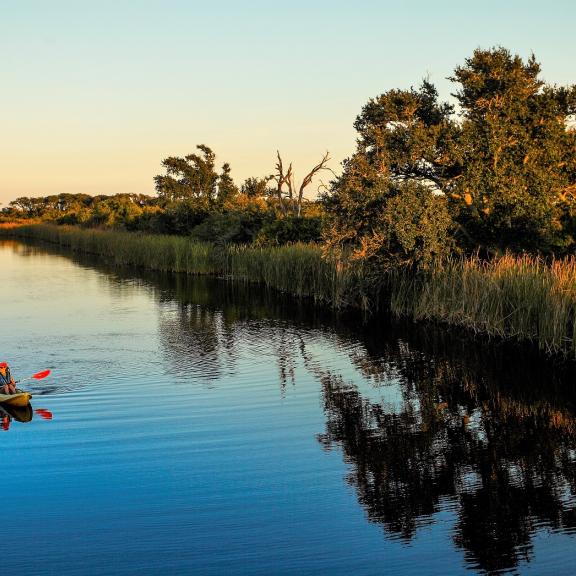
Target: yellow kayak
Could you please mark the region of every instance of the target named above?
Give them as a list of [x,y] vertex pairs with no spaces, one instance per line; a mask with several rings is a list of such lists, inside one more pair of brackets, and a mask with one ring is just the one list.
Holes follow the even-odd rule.
[[16,394],[0,394],[0,404],[5,404],[10,406],[21,407],[27,406],[32,398],[32,394],[28,392],[17,390]]

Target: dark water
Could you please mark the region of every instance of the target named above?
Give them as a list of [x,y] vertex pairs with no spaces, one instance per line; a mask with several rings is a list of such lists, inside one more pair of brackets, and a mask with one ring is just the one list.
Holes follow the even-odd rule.
[[314,574],[361,575],[497,573],[572,575],[576,569],[576,381],[569,368],[544,363],[533,353],[493,345],[428,328],[340,319],[251,286],[105,269],[104,265],[6,241],[0,243],[1,357],[10,361],[17,377],[51,367],[54,377],[29,386],[35,393],[32,414],[15,414],[6,432],[0,432],[2,460],[2,567],[5,574]]

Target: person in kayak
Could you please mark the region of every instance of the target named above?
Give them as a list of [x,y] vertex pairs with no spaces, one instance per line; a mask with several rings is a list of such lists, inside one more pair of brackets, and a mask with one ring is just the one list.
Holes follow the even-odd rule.
[[5,394],[12,394],[16,393],[16,386],[14,380],[11,375],[9,365],[5,362],[0,362],[0,393]]

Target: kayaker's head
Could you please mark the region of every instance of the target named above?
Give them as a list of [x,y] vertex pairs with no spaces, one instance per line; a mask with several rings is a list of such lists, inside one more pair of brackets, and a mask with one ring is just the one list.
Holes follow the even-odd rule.
[[3,374],[1,375],[6,376],[8,370],[9,370],[8,366],[6,362],[0,362],[0,374]]

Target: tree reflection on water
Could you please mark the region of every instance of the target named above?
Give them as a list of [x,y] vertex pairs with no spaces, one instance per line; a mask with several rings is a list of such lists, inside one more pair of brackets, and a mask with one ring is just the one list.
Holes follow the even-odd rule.
[[[317,438],[325,449],[340,449],[349,467],[348,482],[354,487],[370,521],[382,525],[388,535],[409,543],[421,527],[436,522],[436,513],[448,508],[458,516],[453,532],[454,543],[464,551],[469,566],[489,572],[513,569],[521,559],[531,557],[533,536],[541,526],[566,532],[576,529],[576,422],[573,368],[555,365],[512,345],[474,341],[432,327],[392,324],[370,330],[367,326],[330,318],[302,305],[287,302],[252,287],[194,280],[194,295],[183,283],[176,292],[181,307],[180,322],[164,325],[165,342],[176,363],[182,359],[179,345],[201,326],[200,333],[216,335],[185,347],[231,360],[235,347],[260,320],[269,319],[256,329],[276,358],[281,389],[293,381],[298,360],[321,382],[327,429]],[[325,368],[316,346],[319,333],[330,338],[335,347],[330,353],[345,352],[363,377],[364,387],[345,380],[337,369]],[[390,392],[394,401],[376,401],[374,392]],[[202,307],[202,314],[190,314],[191,304]],[[166,333],[168,328],[179,333],[177,338]]]
[[371,364],[368,350],[360,362],[374,374],[393,373],[401,391],[401,402],[392,409],[367,398],[354,386],[308,360],[322,382],[327,420],[325,432],[318,439],[327,450],[339,446],[350,465],[349,481],[372,522],[380,523],[388,533],[406,541],[412,540],[420,526],[433,521],[433,515],[449,503],[458,516],[453,539],[464,550],[469,563],[488,572],[513,568],[521,558],[530,556],[532,535],[541,526],[570,531],[576,527],[576,510],[574,498],[576,486],[575,418],[569,398],[554,397],[554,388],[563,378],[557,374],[545,373],[532,362],[528,365],[509,360],[505,349],[478,351],[476,355],[464,354],[471,343],[463,343],[449,354],[440,352],[439,341],[426,343],[416,337],[410,343],[399,338],[390,338]]
[[[336,318],[315,309],[249,285],[223,283],[210,280],[155,276],[152,282],[161,299],[178,306],[159,320],[168,365],[181,368],[183,355],[189,355],[189,365],[218,372],[234,371],[237,346],[248,339],[261,341],[266,354],[275,356],[282,394],[295,381],[294,372],[299,361],[321,382],[326,420],[326,431],[317,438],[325,449],[340,449],[350,469],[348,477],[370,521],[382,525],[387,535],[410,543],[421,527],[434,523],[438,512],[448,508],[458,516],[452,537],[471,567],[491,572],[513,569],[521,559],[531,557],[533,536],[541,526],[568,532],[576,529],[576,425],[574,375],[571,366],[556,366],[529,352],[509,345],[470,340],[432,327],[399,324],[379,325],[373,330],[365,325]],[[345,380],[336,369],[326,368],[312,342],[317,343],[319,335],[330,340],[330,354],[345,353],[363,377],[364,387]],[[392,392],[393,401],[375,401],[373,392]]]

